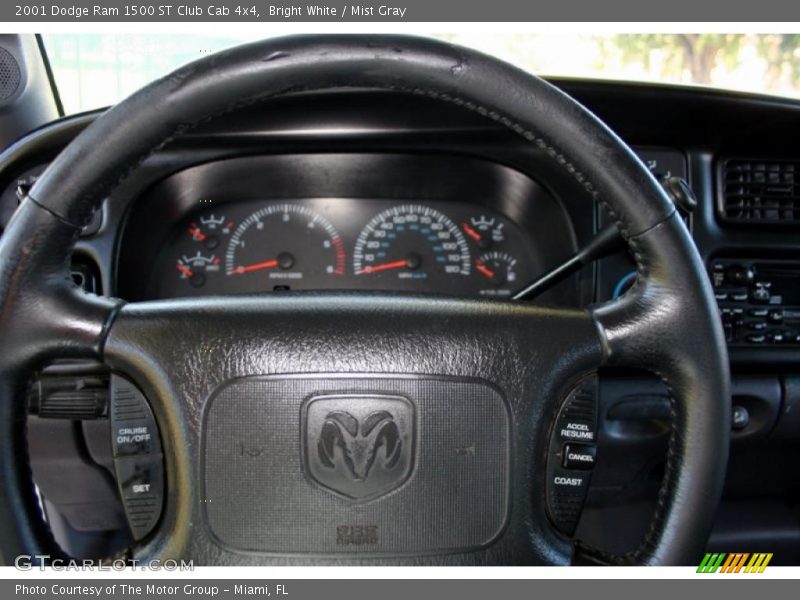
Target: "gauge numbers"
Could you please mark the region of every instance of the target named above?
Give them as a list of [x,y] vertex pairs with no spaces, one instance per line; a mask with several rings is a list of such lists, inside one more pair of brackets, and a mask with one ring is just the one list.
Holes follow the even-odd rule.
[[396,281],[423,282],[440,275],[455,276],[468,276],[471,271],[471,260],[469,248],[461,231],[448,217],[431,207],[422,205],[401,205],[383,211],[369,221],[357,238],[353,255],[353,273],[360,278],[382,278]]
[[302,205],[290,203],[265,206],[242,220],[231,236],[225,257],[225,274],[245,282],[236,285],[237,289],[263,291],[268,281],[274,289],[290,289],[303,286],[304,280],[323,281],[325,276],[339,276],[344,274],[346,264],[344,246],[338,233],[328,220],[316,212]]

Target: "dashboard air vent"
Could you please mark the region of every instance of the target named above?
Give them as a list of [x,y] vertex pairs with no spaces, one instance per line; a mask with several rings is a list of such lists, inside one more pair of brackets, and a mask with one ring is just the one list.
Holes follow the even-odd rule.
[[728,159],[723,163],[721,171],[722,216],[726,221],[738,223],[781,224],[800,224],[800,161],[782,160],[762,160]]

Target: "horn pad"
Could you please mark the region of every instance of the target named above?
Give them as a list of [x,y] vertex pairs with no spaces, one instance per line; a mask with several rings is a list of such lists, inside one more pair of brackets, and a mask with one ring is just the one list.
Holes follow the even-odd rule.
[[249,553],[335,555],[347,554],[384,555],[428,554],[477,549],[488,545],[502,532],[509,514],[509,414],[505,401],[495,387],[473,380],[387,376],[303,376],[241,378],[222,385],[206,403],[202,436],[204,490],[203,503],[206,525],[217,542],[228,550]]

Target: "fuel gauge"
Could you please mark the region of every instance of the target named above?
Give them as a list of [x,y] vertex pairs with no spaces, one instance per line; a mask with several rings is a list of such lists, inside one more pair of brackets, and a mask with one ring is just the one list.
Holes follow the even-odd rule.
[[480,291],[481,296],[510,296],[515,289],[518,281],[517,270],[517,260],[508,253],[499,251],[493,251],[482,254],[475,262],[475,269],[483,281]]

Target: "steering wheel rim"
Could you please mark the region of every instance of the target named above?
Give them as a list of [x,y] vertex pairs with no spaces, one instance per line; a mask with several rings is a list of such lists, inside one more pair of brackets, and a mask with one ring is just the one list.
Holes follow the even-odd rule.
[[[730,416],[727,353],[710,285],[688,232],[660,186],[621,140],[582,106],[543,80],[472,50],[423,39],[400,36],[297,36],[250,44],[199,60],[144,88],[103,115],[60,154],[34,186],[0,240],[0,440],[0,552],[7,563],[19,554],[57,554],[49,529],[38,519],[25,447],[23,389],[33,369],[52,358],[97,358],[133,375],[157,406],[153,408],[166,437],[184,437],[192,453],[198,448],[190,417],[203,402],[184,411],[168,405],[180,389],[167,383],[176,374],[158,373],[143,351],[155,352],[191,314],[247,321],[262,317],[277,329],[296,316],[354,319],[366,333],[383,334],[365,315],[413,316],[433,322],[450,314],[498,366],[514,351],[540,368],[559,372],[544,387],[554,393],[593,366],[615,365],[645,368],[658,374],[669,386],[672,399],[673,426],[665,476],[649,531],[636,552],[618,557],[563,538],[544,526],[541,494],[531,485],[532,509],[521,506],[520,496],[512,501],[512,513],[522,511],[526,542],[518,536],[493,555],[491,549],[452,559],[458,563],[504,561],[560,564],[577,559],[616,564],[687,564],[703,549],[721,493],[728,449]],[[149,155],[176,136],[210,118],[286,94],[340,88],[364,88],[421,94],[476,112],[502,124],[540,148],[611,212],[637,263],[637,284],[620,300],[585,311],[553,311],[494,302],[388,298],[380,295],[312,295],[285,308],[271,299],[130,304],[85,293],[68,280],[68,259],[82,225],[89,220],[105,196]],[[145,556],[191,555],[225,563],[239,557],[209,545],[198,551],[189,503],[196,500],[197,458],[180,449],[165,443],[169,479],[178,498],[169,501],[161,533],[138,550]],[[530,435],[515,425],[517,459],[529,467],[524,451],[541,450],[542,433],[553,420],[554,407],[536,408],[510,403],[536,424]],[[527,326],[555,336],[563,325],[565,343],[550,341],[548,350],[526,356],[523,346],[537,342],[529,331],[517,336],[514,329]],[[481,339],[489,322],[514,341],[499,353]],[[466,375],[467,367],[419,360],[431,374]],[[356,372],[373,372],[381,367],[341,344],[337,352],[352,353]],[[263,362],[227,365],[225,375],[265,373]],[[485,380],[493,377],[464,354],[464,362]],[[406,369],[423,373],[410,361],[421,349],[408,347]],[[257,326],[262,351],[270,333]],[[296,357],[299,363],[282,362],[285,373],[308,359]],[[328,365],[322,357],[312,364],[316,373]],[[456,355],[464,350],[459,339],[451,344]],[[545,376],[531,367],[531,381]],[[402,341],[409,331],[392,332]],[[195,359],[197,349],[183,348]]]

